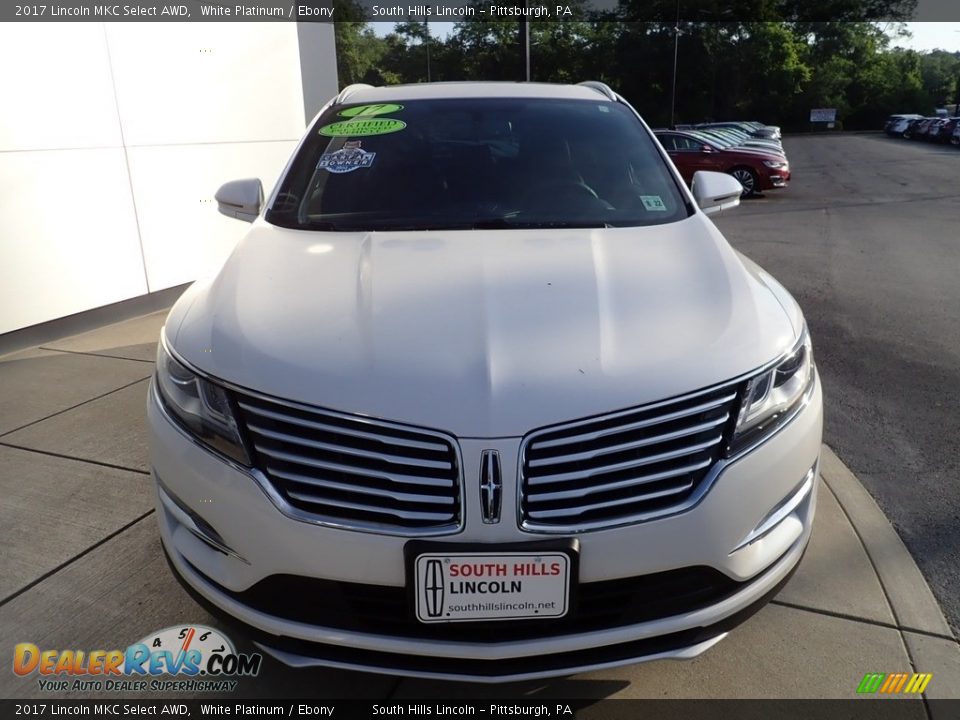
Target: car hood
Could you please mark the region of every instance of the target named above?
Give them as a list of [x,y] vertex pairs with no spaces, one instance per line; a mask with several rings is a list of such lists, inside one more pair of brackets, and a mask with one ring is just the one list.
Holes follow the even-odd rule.
[[344,233],[308,232],[276,228],[259,219],[211,283],[194,285],[171,312],[165,332],[175,351],[199,369],[241,387],[308,404],[444,430],[462,437],[518,436],[541,426],[668,398],[740,376],[770,361],[798,336],[796,313],[786,292],[772,290],[760,269],[738,257],[709,219],[699,213],[681,222],[642,228]]

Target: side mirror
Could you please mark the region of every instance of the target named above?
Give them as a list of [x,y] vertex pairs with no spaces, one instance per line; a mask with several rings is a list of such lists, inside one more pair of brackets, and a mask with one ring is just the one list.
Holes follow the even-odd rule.
[[218,211],[226,216],[248,222],[253,222],[259,214],[264,202],[263,190],[261,181],[256,178],[231,181],[226,183],[220,187],[215,196],[218,206]]
[[704,153],[711,153],[713,152],[713,148],[705,144],[702,148],[701,152]]
[[709,171],[699,171],[694,174],[691,189],[695,200],[703,212],[708,215],[715,214],[727,209],[731,209],[739,205],[743,188],[739,181],[727,174]]

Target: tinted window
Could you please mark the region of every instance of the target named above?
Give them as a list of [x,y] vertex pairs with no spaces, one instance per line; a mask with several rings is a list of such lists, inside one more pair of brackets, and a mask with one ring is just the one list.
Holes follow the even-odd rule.
[[703,150],[704,144],[685,136],[676,136],[675,146],[677,150],[686,151],[694,151],[698,152]]
[[422,100],[375,106],[335,106],[318,120],[295,158],[266,219],[287,227],[339,230],[397,230],[520,227],[593,227],[661,224],[685,218],[692,212],[653,141],[631,110],[619,103],[544,99],[467,99],[459,100]]
[[674,151],[676,148],[676,136],[672,135],[662,134],[657,134],[657,137],[666,151]]

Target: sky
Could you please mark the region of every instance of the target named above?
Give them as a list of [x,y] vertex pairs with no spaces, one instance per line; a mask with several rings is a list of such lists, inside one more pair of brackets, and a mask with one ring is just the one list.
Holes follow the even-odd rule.
[[[906,24],[913,36],[912,38],[897,40],[894,44],[920,51],[939,49],[951,51],[960,51],[960,22],[911,22]],[[432,36],[440,39],[444,38],[452,31],[453,23],[449,22],[430,22],[430,28]],[[371,24],[378,35],[384,36],[392,32],[395,22],[376,22]]]
[[[454,22],[430,22],[429,27],[433,38],[444,39],[453,31]],[[371,22],[370,24],[378,36],[385,36],[394,30],[395,22]]]
[[950,51],[960,51],[960,22],[912,22],[906,24],[913,37],[907,40],[897,40],[894,44],[920,51],[938,49]]

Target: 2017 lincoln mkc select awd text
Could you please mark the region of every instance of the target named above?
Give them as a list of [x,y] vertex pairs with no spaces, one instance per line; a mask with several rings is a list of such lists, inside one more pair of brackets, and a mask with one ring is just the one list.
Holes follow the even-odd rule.
[[356,668],[385,673],[494,681],[548,676],[651,659],[693,657],[710,647],[776,592],[799,562],[810,537],[818,486],[823,401],[805,322],[797,303],[775,279],[733,249],[706,215],[738,205],[742,187],[729,175],[698,171],[688,188],[648,126],[622,98],[599,82],[576,85],[464,83],[385,87],[350,86],[320,111],[265,202],[259,180],[231,181],[216,194],[220,211],[253,224],[214,279],[191,286],[167,317],[148,401],[151,461],[162,541],[173,571],[197,600],[245,629],[264,650],[289,665]]

